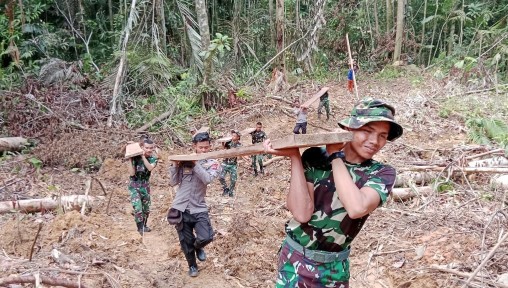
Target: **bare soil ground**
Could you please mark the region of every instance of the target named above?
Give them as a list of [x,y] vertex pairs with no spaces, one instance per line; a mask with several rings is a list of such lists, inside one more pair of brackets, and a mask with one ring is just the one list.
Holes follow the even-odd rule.
[[[0,275],[43,275],[72,280],[93,287],[273,287],[276,276],[277,253],[284,236],[284,225],[291,215],[285,208],[285,199],[289,185],[289,160],[280,160],[268,166],[266,176],[253,177],[249,159],[241,159],[235,198],[223,197],[218,180],[210,185],[207,200],[216,238],[206,249],[208,260],[199,264],[200,274],[196,279],[188,277],[186,262],[180,249],[175,229],[164,220],[176,191],[168,185],[167,156],[173,153],[187,153],[189,148],[165,147],[160,140],[161,149],[159,153],[160,162],[152,177],[152,211],[149,222],[152,232],[141,236],[137,233],[128,196],[126,163],[115,155],[104,160],[100,170],[92,175],[103,183],[111,201],[107,214],[107,198],[83,216],[77,211],[63,211],[29,214],[15,213],[0,215]],[[351,287],[462,287],[466,278],[447,272],[438,271],[434,266],[470,274],[508,228],[504,191],[492,189],[489,184],[490,175],[480,174],[451,178],[445,173],[438,178],[450,184],[451,188],[442,193],[414,198],[405,202],[391,202],[373,213],[353,244],[351,259]],[[447,109],[453,111],[460,99],[444,96],[461,92],[444,87],[446,83],[424,78],[416,84],[406,77],[393,80],[359,79],[360,93],[387,100],[397,108],[397,118],[405,128],[404,137],[387,145],[376,158],[398,168],[415,164],[452,162],[466,155],[482,152],[487,148],[467,143],[462,117],[452,113],[445,119],[438,114]],[[91,174],[67,169],[62,166],[46,167],[39,171],[27,163],[25,154],[0,162],[0,176],[5,181],[15,178],[17,183],[0,188],[1,200],[65,195],[84,194],[86,180]],[[263,121],[267,134],[274,139],[291,133],[295,120],[280,111],[286,103],[266,97],[246,107],[234,108],[223,114],[222,124],[211,128],[225,133],[230,128],[246,128]],[[329,83],[333,117],[330,121],[318,120],[315,110],[311,110],[309,134],[336,128],[336,122],[349,112],[356,98],[346,92],[345,83]],[[473,280],[473,287],[491,287],[499,276],[508,272],[508,243],[503,243],[479,274],[485,277]],[[317,89],[307,82],[286,93],[294,97],[307,98]],[[53,248],[71,257],[66,263],[56,263],[50,255]],[[108,146],[111,140],[118,148],[125,138],[102,135],[102,146]],[[488,95],[479,95],[471,101],[476,108],[487,105]],[[32,262],[28,260],[39,223],[44,223],[33,250]],[[81,137],[90,137],[89,132],[76,132],[71,138],[78,143]],[[95,181],[89,195],[103,195]],[[248,144],[251,137],[242,137],[242,143]],[[94,154],[77,150],[70,153]]]

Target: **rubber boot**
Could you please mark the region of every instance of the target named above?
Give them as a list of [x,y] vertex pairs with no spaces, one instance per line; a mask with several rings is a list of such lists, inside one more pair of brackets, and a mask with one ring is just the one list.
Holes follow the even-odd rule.
[[147,225],[148,216],[146,216],[144,222],[143,229],[144,227],[144,232],[151,232],[151,227],[150,229]]

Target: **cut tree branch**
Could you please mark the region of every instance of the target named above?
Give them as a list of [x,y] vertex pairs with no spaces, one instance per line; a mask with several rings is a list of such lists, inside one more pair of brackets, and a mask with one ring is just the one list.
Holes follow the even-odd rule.
[[[51,277],[45,276],[39,276],[42,284],[53,286],[60,286],[72,288],[86,288],[89,287],[83,284],[84,283],[70,281],[70,280]],[[0,278],[0,286],[6,286],[10,284],[31,283],[35,283],[36,277],[31,275],[26,276],[22,276],[14,275],[16,276],[11,276]]]

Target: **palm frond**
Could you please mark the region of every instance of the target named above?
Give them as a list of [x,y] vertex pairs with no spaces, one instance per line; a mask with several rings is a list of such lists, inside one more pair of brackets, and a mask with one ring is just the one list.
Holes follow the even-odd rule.
[[177,0],[176,2],[184,23],[191,46],[192,52],[192,63],[197,67],[201,74],[203,73],[204,67],[200,54],[202,50],[201,43],[201,35],[197,32],[198,28],[198,24],[194,15],[190,10],[187,3],[182,0]]

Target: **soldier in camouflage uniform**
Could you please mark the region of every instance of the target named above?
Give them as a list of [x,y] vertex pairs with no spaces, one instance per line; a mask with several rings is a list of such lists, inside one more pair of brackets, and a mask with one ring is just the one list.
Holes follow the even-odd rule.
[[131,198],[131,202],[134,209],[134,216],[138,231],[141,235],[145,232],[150,232],[151,230],[147,225],[147,221],[149,216],[151,200],[150,199],[150,188],[149,179],[151,175],[151,171],[156,167],[157,159],[153,154],[155,149],[155,145],[150,139],[146,138],[139,144],[145,153],[131,158],[129,168],[130,180],[128,188]]
[[[219,180],[223,187],[223,196],[227,196],[234,197],[234,190],[237,179],[237,157],[232,158],[227,158],[223,160],[222,166],[222,170],[219,176]],[[226,149],[236,148],[242,146],[240,142],[240,132],[236,130],[231,130],[232,140],[223,144]],[[227,173],[230,173],[230,185],[228,188],[225,178]]]
[[[261,143],[267,139],[267,135],[266,134],[262,129],[262,123],[257,121],[256,126],[256,130],[251,133],[250,133],[252,137],[252,144]],[[263,163],[263,154],[260,154],[256,155],[252,155],[251,157],[252,161],[252,165],[254,172],[254,176],[258,175],[256,162],[257,163],[258,163],[261,174],[264,174]]]
[[336,287],[345,288],[349,287],[349,259],[350,245],[363,226],[370,213],[387,200],[395,181],[396,169],[371,159],[388,141],[393,141],[402,135],[403,131],[402,127],[394,121],[395,108],[382,101],[369,98],[361,101],[356,105],[347,119],[339,122],[339,126],[354,133],[352,142],[331,144],[324,147],[312,147],[306,150],[301,157],[298,149],[274,150],[271,146],[270,140],[265,141],[265,150],[276,155],[289,156],[291,160],[291,180],[287,206],[294,218],[287,222],[285,229],[287,235],[282,245],[279,257],[276,287]]
[[318,108],[318,119],[322,118],[321,117],[322,112],[322,108],[324,107],[326,112],[326,119],[329,120],[330,110],[329,101],[329,97],[328,92],[325,92],[320,98],[320,100]]

